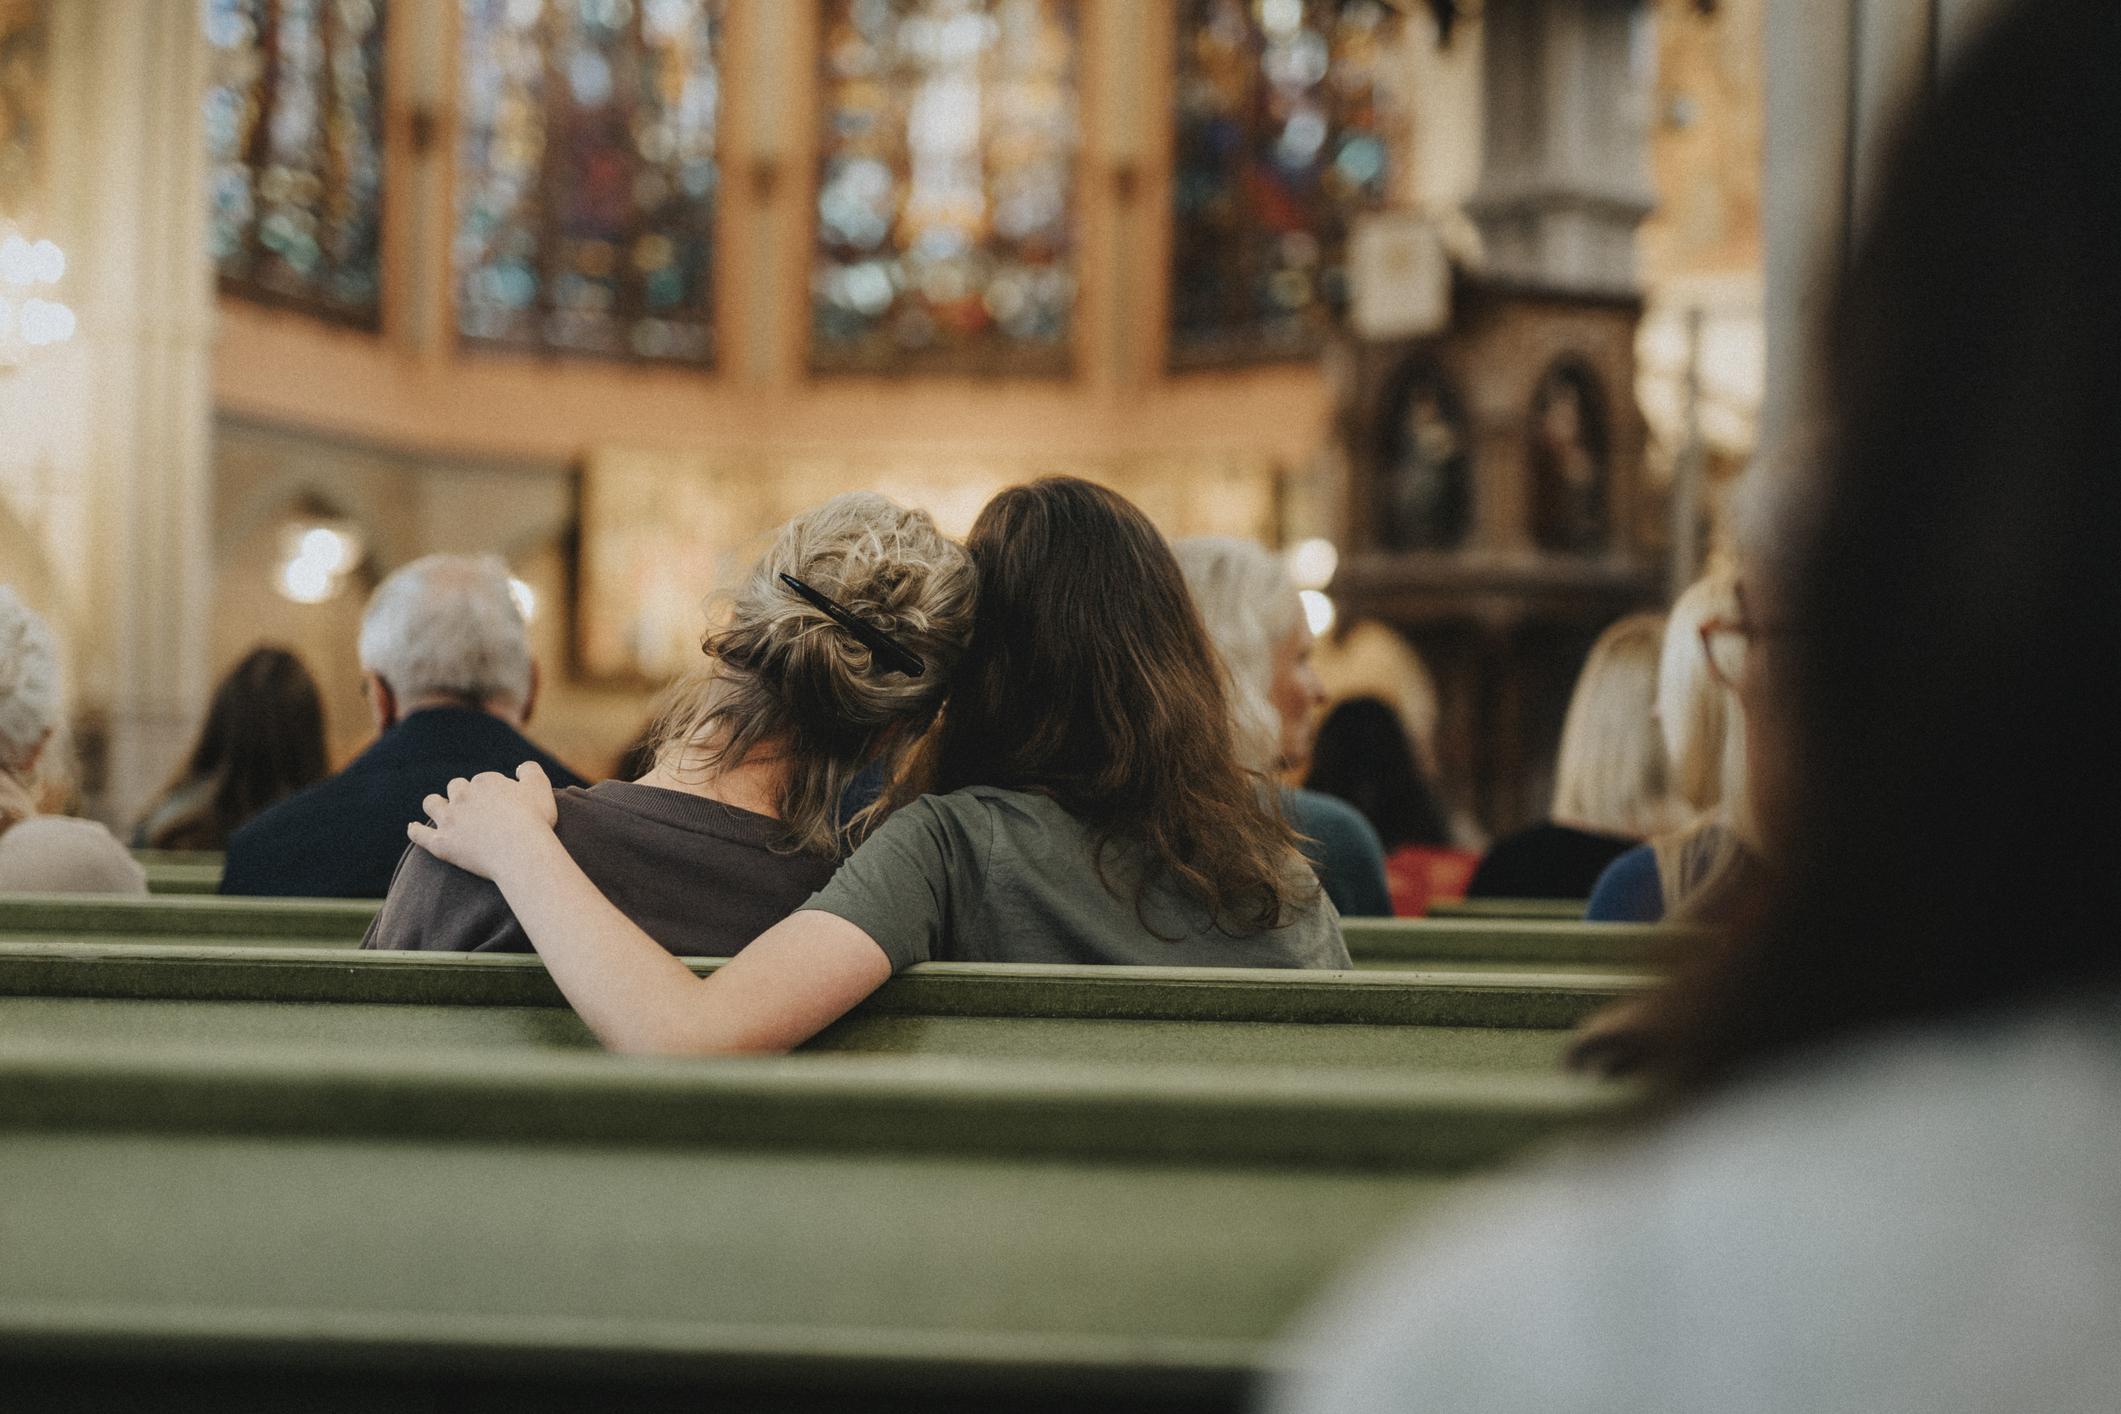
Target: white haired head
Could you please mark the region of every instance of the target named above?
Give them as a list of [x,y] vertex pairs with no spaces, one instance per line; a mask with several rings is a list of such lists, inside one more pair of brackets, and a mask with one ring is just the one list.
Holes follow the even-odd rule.
[[386,683],[402,711],[422,699],[447,697],[486,707],[527,708],[531,702],[533,671],[527,628],[511,592],[509,571],[497,556],[435,555],[418,559],[389,575],[372,595],[364,615],[359,641],[360,666]]
[[0,584],[0,769],[21,774],[60,724],[63,708],[60,668],[55,640],[47,624],[10,588]]
[[1271,697],[1277,650],[1303,618],[1302,602],[1280,559],[1257,543],[1232,537],[1204,536],[1179,541],[1172,547],[1210,638],[1222,658],[1230,678],[1233,725],[1240,761],[1252,770],[1274,770],[1281,757],[1282,724]]

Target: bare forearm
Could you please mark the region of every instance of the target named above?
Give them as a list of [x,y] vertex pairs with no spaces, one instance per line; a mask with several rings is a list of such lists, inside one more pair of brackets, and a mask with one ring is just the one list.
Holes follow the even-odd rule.
[[610,903],[580,869],[555,836],[547,834],[537,840],[495,879],[514,913],[571,1005],[608,1048],[632,1052],[692,1052],[719,1049],[707,1023],[712,1015],[705,983]]

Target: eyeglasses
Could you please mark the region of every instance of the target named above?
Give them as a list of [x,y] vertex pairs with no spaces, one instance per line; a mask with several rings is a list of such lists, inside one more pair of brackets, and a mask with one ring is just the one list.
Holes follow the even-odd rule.
[[1712,617],[1701,624],[1698,634],[1705,660],[1712,676],[1721,686],[1735,691],[1739,687],[1749,651],[1757,641],[1776,636],[1781,630],[1752,618],[1746,608],[1742,586],[1734,586],[1735,615],[1728,617]]
[[1711,675],[1717,683],[1728,689],[1736,690],[1742,675],[1746,656],[1755,627],[1740,620],[1714,618],[1701,623],[1698,633],[1705,661]]

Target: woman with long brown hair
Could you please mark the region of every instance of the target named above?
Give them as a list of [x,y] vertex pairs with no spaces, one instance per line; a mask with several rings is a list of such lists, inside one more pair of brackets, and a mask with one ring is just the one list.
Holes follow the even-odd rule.
[[2121,688],[2107,656],[2121,636],[2121,499],[2115,484],[2121,435],[2121,7],[2108,0],[2035,0],[2003,10],[1902,137],[1840,289],[1823,363],[1828,433],[1822,467],[1784,494],[1779,545],[1748,568],[1737,633],[1753,808],[1765,847],[1761,878],[1736,899],[1722,944],[1663,999],[1651,1054],[1671,1107],[1631,1143],[1555,1164],[1432,1226],[1313,1318],[1315,1342],[1274,1408],[1292,1414],[1413,1410],[1852,1411],[2112,1411],[2121,1402]]
[[132,840],[137,848],[222,851],[230,835],[263,810],[323,779],[328,770],[321,696],[311,673],[293,653],[274,646],[253,648],[220,682],[198,737],[182,768],[143,815]]
[[[1336,919],[1261,780],[1238,765],[1222,673],[1168,545],[1137,508],[1113,492],[1073,478],[1050,478],[1002,492],[983,510],[967,542],[978,576],[973,632],[941,717],[896,798],[906,801],[807,904],[703,980],[663,950],[598,892],[553,837],[553,795],[536,767],[459,782],[425,802],[433,824],[411,824],[410,838],[443,859],[494,881],[570,1001],[608,1047],[634,1052],[782,1051],[812,1036],[905,966],[927,959],[1347,967]],[[872,636],[875,671],[919,669],[894,654],[891,639],[857,620],[845,632]]]

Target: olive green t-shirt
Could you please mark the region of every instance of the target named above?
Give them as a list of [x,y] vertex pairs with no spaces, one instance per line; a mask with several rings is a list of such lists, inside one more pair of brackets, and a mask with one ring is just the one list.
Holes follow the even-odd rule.
[[1350,968],[1336,913],[1298,856],[1290,856],[1291,888],[1310,891],[1288,922],[1273,930],[1235,936],[1217,929],[1204,906],[1167,881],[1151,885],[1137,911],[1136,894],[1145,856],[1139,847],[1116,842],[1106,849],[1102,879],[1094,858],[1091,830],[1047,796],[989,787],[972,787],[944,795],[922,797],[894,814],[803,907],[831,913],[857,925],[882,947],[896,970],[927,960],[1184,966]]

